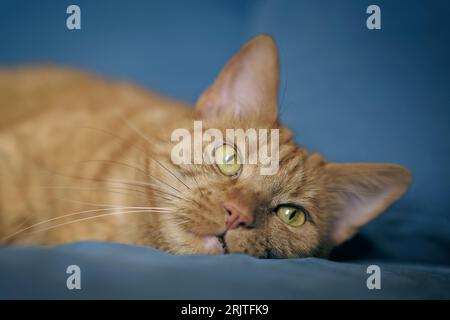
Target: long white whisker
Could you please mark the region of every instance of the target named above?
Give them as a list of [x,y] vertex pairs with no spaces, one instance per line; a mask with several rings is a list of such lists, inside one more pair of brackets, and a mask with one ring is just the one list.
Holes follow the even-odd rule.
[[93,206],[104,207],[114,208],[118,206],[114,204],[95,203],[93,202],[88,202],[71,199],[67,199],[55,197],[56,200],[58,200],[73,203],[85,205],[89,205]]
[[[92,187],[83,187],[63,186],[43,186],[40,188],[47,189],[77,190],[84,191],[90,191],[88,190],[95,191],[106,192],[120,194],[127,196],[130,196],[135,197],[141,199],[146,199],[148,198],[141,194],[145,194],[145,192],[138,190],[130,189],[115,187],[108,188]],[[120,190],[127,190],[132,191],[138,193],[142,193],[137,195],[131,193],[123,192],[118,191]]]
[[15,232],[14,233],[3,238],[2,241],[5,241],[17,235],[35,227],[43,224],[73,216],[89,213],[95,212],[99,212],[111,210],[124,210],[128,209],[151,210],[158,210],[162,212],[167,212],[169,213],[174,211],[170,208],[156,207],[111,207],[113,208],[94,209],[74,212],[56,217],[42,221],[22,229]]
[[[133,186],[142,187],[161,188],[162,186],[154,184],[147,182],[134,180],[120,179],[105,179],[104,182],[116,183],[120,183],[125,185],[129,185]],[[172,187],[176,192],[180,193],[180,191]],[[165,190],[163,190],[161,191],[169,192],[166,188]]]
[[190,201],[190,200],[182,196],[183,193],[169,185],[167,185],[179,193],[178,195],[172,193],[167,190],[166,188],[162,190],[160,188],[165,186],[156,185],[151,183],[139,181],[131,180],[111,179],[107,181],[114,183],[121,183],[126,185],[130,185],[153,188],[151,189],[158,192],[163,192],[170,196],[179,198],[186,201]]
[[107,213],[93,216],[79,219],[72,221],[66,222],[51,226],[51,227],[41,229],[30,232],[31,234],[34,233],[51,230],[52,229],[60,227],[74,223],[90,220],[97,218],[115,215],[118,215],[126,213],[167,213],[165,212],[149,210],[132,210],[134,211],[129,211],[117,212]]
[[[127,125],[130,128],[142,138],[149,144],[151,145],[152,143],[148,137],[143,134],[141,130],[140,130],[124,116],[121,114],[117,112],[117,114]],[[191,189],[189,187],[178,178],[177,179],[181,182],[189,189]],[[180,192],[180,191],[167,184],[170,187],[176,191]],[[153,159],[150,159],[156,162],[160,165],[161,165],[157,160]],[[149,176],[152,177],[153,179],[157,179],[155,177]]]

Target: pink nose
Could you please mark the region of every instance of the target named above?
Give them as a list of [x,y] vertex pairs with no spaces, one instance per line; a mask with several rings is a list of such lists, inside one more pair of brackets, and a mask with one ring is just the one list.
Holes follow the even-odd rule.
[[240,206],[234,202],[228,202],[223,205],[225,209],[228,214],[227,218],[226,223],[227,230],[234,229],[240,226],[251,227],[253,226],[253,217],[252,213],[247,210],[241,206]]

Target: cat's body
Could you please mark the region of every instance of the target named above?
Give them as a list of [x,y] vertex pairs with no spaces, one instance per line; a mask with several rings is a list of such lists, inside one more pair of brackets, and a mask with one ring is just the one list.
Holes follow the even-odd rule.
[[[262,257],[280,257],[321,255],[337,244],[349,238],[362,225],[371,220],[404,192],[410,180],[409,172],[397,165],[332,165],[317,155],[310,155],[292,142],[291,133],[277,121],[276,104],[278,89],[278,60],[275,46],[269,37],[261,35],[248,44],[227,66],[213,85],[201,97],[195,109],[150,93],[129,84],[102,80],[76,71],[53,68],[29,68],[0,71],[0,239],[7,244],[56,244],[79,240],[105,240],[148,245],[175,253],[194,253],[219,254],[229,252],[240,252]],[[207,128],[273,128],[280,129],[280,170],[275,176],[260,176],[257,165],[244,165],[236,178],[222,175],[211,165],[173,165],[170,156],[173,145],[169,138],[176,128],[192,128],[193,120],[202,120]],[[299,227],[287,225],[272,213],[285,204],[293,205],[305,211],[305,222]],[[222,111],[226,107],[233,112]]]
[[[0,128],[0,235],[7,236],[30,225],[72,212],[96,208],[83,203],[138,205],[144,201],[121,193],[126,186],[103,180],[114,177],[126,180],[135,180],[136,171],[118,162],[135,165],[141,148],[142,140],[138,133],[128,126],[124,118],[138,127],[140,132],[151,139],[156,139],[173,124],[192,118],[193,110],[176,102],[164,99],[134,86],[123,83],[106,81],[74,70],[51,67],[39,68],[26,68],[0,71],[0,83],[2,122]],[[106,218],[94,219],[88,223],[80,223],[43,232],[24,232],[7,239],[6,243],[53,244],[85,239],[135,242],[133,238],[122,234],[120,215]],[[121,188],[108,191],[111,186]],[[54,221],[63,223],[69,220]],[[145,146],[150,153],[151,147]]]

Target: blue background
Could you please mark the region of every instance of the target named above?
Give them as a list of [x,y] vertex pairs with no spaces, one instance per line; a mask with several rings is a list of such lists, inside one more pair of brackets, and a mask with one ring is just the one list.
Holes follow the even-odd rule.
[[[296,141],[311,151],[319,151],[330,160],[342,162],[390,162],[402,164],[412,171],[414,179],[410,192],[384,215],[364,228],[358,237],[348,244],[336,255],[336,259],[380,259],[385,261],[450,265],[450,124],[450,23],[450,1],[268,1],[198,1],[122,1],[0,0],[0,65],[9,65],[50,63],[75,66],[114,78],[127,79],[163,94],[192,103],[213,80],[225,62],[251,37],[262,32],[272,34],[279,45],[282,70],[281,120],[296,133]],[[66,9],[69,4],[79,4],[82,14],[82,30],[70,31],[66,28]],[[381,6],[382,30],[369,31],[366,27],[366,9],[371,3]]]

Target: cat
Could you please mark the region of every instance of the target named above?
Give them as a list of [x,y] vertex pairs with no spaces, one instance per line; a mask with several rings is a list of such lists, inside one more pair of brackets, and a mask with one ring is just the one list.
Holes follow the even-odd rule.
[[[0,72],[0,237],[3,244],[28,245],[52,245],[81,240],[102,240],[149,246],[175,254],[217,254],[240,253],[262,258],[282,258],[316,256],[326,257],[332,248],[348,240],[364,225],[379,215],[406,191],[411,181],[411,173],[401,165],[364,163],[342,164],[329,162],[317,153],[311,154],[293,142],[293,133],[281,124],[278,118],[279,66],[277,46],[271,36],[263,34],[253,38],[227,63],[211,86],[204,91],[193,108],[124,82],[108,81],[80,71],[49,66],[5,69]],[[171,133],[180,127],[192,131],[193,121],[202,121],[204,128],[230,129],[279,129],[279,169],[275,175],[259,174],[260,164],[232,164],[227,168],[214,164],[174,164],[171,160]],[[221,145],[221,152],[237,154],[236,146],[226,149]]]

